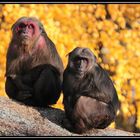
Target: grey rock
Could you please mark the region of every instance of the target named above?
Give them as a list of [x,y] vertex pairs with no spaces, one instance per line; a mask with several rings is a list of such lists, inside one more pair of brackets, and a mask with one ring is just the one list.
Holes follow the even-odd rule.
[[80,134],[72,133],[66,129],[62,127],[62,121],[65,117],[65,112],[62,110],[49,107],[50,108],[42,108],[25,106],[24,104],[15,101],[10,99],[7,97],[0,97],[0,136],[49,136],[55,136],[59,137],[64,136],[70,137],[71,136],[81,137],[86,136],[140,136],[140,133],[134,133],[128,132],[121,130],[109,128],[103,129],[93,129],[83,134]]

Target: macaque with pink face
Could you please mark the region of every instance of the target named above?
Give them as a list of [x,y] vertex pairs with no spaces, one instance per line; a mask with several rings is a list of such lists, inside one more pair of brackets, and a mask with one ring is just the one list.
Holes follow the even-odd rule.
[[24,103],[27,105],[39,106],[43,106],[51,105],[56,103],[60,95],[61,91],[62,78],[63,70],[63,64],[54,44],[49,38],[46,33],[42,24],[39,20],[33,17],[23,17],[18,19],[12,27],[12,38],[7,52],[6,61],[6,78],[5,89],[8,96],[13,99]]

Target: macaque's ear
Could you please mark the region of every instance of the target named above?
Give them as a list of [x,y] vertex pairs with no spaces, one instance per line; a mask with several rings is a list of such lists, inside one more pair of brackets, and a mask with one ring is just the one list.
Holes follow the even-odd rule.
[[94,56],[93,60],[94,58],[94,63],[99,64],[100,62],[98,58],[94,55]]
[[70,57],[72,53],[73,52],[68,52],[70,53],[66,54],[66,57]]
[[13,24],[11,28],[12,32],[13,31],[18,22],[17,22]]
[[43,25],[41,22],[38,22],[38,25],[41,33],[43,33],[47,34]]
[[15,26],[15,24],[13,24],[11,28],[12,31]]
[[97,57],[94,55],[94,62],[96,62],[97,64],[98,60]]
[[40,22],[39,21],[39,26],[40,30],[44,30],[44,27],[42,23]]
[[69,55],[69,54],[70,53],[66,54],[66,57],[70,56]]
[[70,53],[69,53],[65,55],[67,56],[65,57],[69,57]]

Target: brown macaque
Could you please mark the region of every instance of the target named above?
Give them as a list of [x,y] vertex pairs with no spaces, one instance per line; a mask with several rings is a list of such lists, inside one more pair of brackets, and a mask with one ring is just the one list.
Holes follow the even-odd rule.
[[69,57],[68,64],[65,70],[64,69],[63,79],[63,83],[62,87],[64,96],[63,101],[65,111],[67,119],[63,120],[64,127],[70,130],[71,131],[78,133],[83,133],[93,128],[96,128],[101,129],[105,128],[115,120],[116,115],[117,111],[119,108],[119,102],[116,90],[109,76],[105,70],[98,64],[97,65],[97,60],[95,56],[89,48],[76,47],[73,51],[69,53]]
[[59,55],[53,42],[49,38],[46,33],[42,24],[39,20],[33,17],[23,17],[18,19],[12,27],[12,38],[7,52],[6,63],[6,79],[5,88],[7,95],[11,98],[24,103],[27,105],[38,106],[46,107],[47,105],[51,105],[56,103],[59,97],[61,92],[63,75],[63,70],[64,70],[62,61]]

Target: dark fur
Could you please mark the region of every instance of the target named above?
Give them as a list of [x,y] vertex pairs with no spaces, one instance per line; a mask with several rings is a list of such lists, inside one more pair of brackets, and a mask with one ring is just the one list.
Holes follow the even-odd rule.
[[[40,22],[40,21],[35,18],[21,17],[12,27],[13,35],[7,52],[6,65],[6,82],[5,89],[7,94],[10,98],[15,99],[24,103],[28,105],[43,106],[51,105],[56,103],[59,97],[60,96],[63,70],[63,66],[62,61],[58,53],[54,44],[49,38],[46,33],[43,26]],[[35,32],[33,37],[27,41],[25,40],[22,44],[23,38],[15,31],[19,24],[28,21],[29,21],[36,24],[35,27],[36,31],[38,28],[39,30]]]
[[[64,72],[63,79],[63,86],[64,100],[63,98],[64,107],[66,114],[67,117],[71,124],[71,127],[66,125],[68,124],[64,122],[65,127],[71,130],[72,131],[80,133],[85,132],[90,129],[93,128],[105,128],[115,119],[117,110],[118,110],[119,106],[119,102],[117,94],[114,86],[113,83],[106,72],[97,64],[96,59],[96,58],[92,52],[87,48],[81,48],[79,47],[75,49],[69,54],[69,61],[67,66]],[[87,67],[81,71],[82,67],[80,67],[80,65],[84,66],[84,64],[79,64],[79,69],[76,69],[74,65],[73,66],[75,59],[77,56],[83,58],[81,57],[88,59]]]

